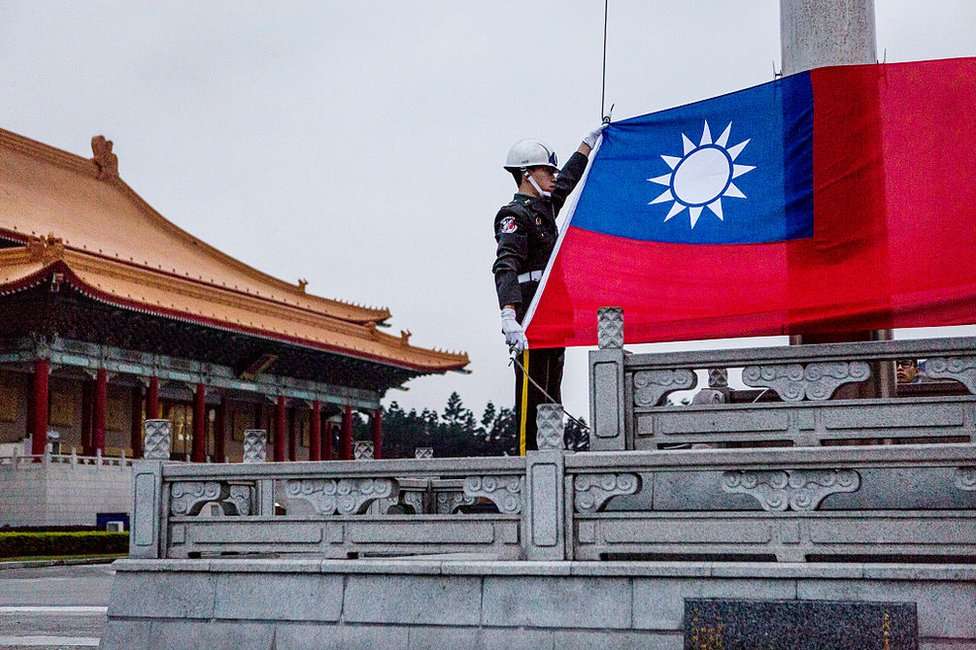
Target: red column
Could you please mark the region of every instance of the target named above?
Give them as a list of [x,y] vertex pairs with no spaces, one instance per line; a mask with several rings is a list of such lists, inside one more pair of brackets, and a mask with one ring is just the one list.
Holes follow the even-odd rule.
[[214,462],[222,463],[226,462],[225,442],[226,430],[226,410],[225,401],[223,401],[217,406],[215,414],[214,431]]
[[201,463],[206,461],[206,453],[207,449],[206,440],[206,389],[204,384],[198,383],[196,387],[194,401],[193,426],[192,451],[191,458],[192,462]]
[[288,411],[288,456],[290,461],[297,461],[297,436],[296,429],[299,417],[299,411],[297,406]]
[[130,445],[132,452],[132,458],[136,459],[141,458],[143,454],[142,443],[143,404],[141,388],[139,385],[133,388],[131,395],[130,436]]
[[93,455],[92,435],[93,413],[93,389],[92,382],[86,377],[82,385],[81,424],[81,435],[82,455],[88,456]]
[[310,460],[314,461],[318,461],[322,460],[321,429],[321,403],[316,399],[312,404],[310,419],[309,444],[309,452]]
[[371,420],[372,438],[374,446],[374,459],[380,459],[383,457],[382,448],[382,409],[376,409],[372,414]]
[[161,415],[159,395],[159,380],[157,376],[152,376],[149,381],[149,385],[146,400],[146,417],[149,419],[159,419]]
[[50,369],[50,361],[46,359],[37,359],[34,364],[32,426],[32,455],[44,455],[47,442],[49,395],[48,385]]
[[341,436],[341,459],[350,461],[353,457],[353,411],[351,406],[345,406],[343,414]]
[[99,368],[96,375],[96,380],[94,390],[93,418],[92,437],[92,447],[91,451],[93,455],[100,451],[103,455],[105,450],[106,417],[107,407],[107,390],[108,378],[107,371],[103,368]]
[[274,461],[281,462],[285,460],[286,448],[286,398],[283,396],[278,396],[276,406],[276,423],[274,434]]

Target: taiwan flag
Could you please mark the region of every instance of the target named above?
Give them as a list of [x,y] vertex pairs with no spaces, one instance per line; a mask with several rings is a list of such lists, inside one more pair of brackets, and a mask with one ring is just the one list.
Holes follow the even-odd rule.
[[888,328],[976,323],[976,58],[921,62],[831,67],[805,72],[723,96],[610,124],[598,145],[527,318],[527,333],[532,348],[597,344],[597,308],[623,307],[628,343],[766,335],[838,333]]

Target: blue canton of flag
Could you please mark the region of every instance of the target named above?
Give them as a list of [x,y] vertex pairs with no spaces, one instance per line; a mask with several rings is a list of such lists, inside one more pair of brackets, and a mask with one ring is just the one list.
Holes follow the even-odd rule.
[[813,233],[812,176],[812,98],[809,76],[800,74],[775,84],[766,84],[709,100],[618,122],[608,127],[573,216],[573,226],[610,235],[648,241],[711,244],[759,243],[811,237]]

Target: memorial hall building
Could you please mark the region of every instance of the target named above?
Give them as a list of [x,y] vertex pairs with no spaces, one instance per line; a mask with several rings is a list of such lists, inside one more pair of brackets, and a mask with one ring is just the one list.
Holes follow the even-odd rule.
[[368,415],[375,457],[382,457],[381,399],[386,391],[418,376],[464,370],[468,355],[418,347],[410,343],[410,332],[386,333],[390,311],[311,295],[305,281],[285,282],[257,270],[203,242],[165,219],[120,178],[112,143],[99,136],[92,139],[93,158],[84,158],[0,129],[0,456],[21,459],[73,455],[88,458],[140,458],[143,446],[142,423],[145,418],[167,418],[173,422],[173,459],[195,462],[239,462],[244,430],[255,428],[269,431],[268,457],[277,461],[352,458],[355,414]]

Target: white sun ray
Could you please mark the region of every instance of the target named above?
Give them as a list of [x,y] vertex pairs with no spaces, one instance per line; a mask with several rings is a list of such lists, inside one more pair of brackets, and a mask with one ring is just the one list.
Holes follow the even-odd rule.
[[724,221],[721,197],[720,197],[715,200],[707,205],[711,212],[715,214],[717,218]]
[[732,124],[730,121],[726,128],[715,142],[715,144],[721,147],[725,148],[729,137]]
[[736,178],[755,169],[755,166],[734,164],[733,166],[732,179]]
[[724,196],[732,197],[737,198],[747,198],[745,194],[741,192],[741,191],[734,183],[730,183],[728,187],[724,193]]
[[670,188],[668,188],[661,194],[648,204],[651,205],[673,200],[674,197]]
[[673,156],[665,155],[661,155],[661,157],[664,161],[673,171],[682,160],[682,157]]
[[703,207],[701,206],[689,207],[691,223],[691,228],[694,228],[701,214]]
[[672,174],[665,174],[660,176],[652,178],[646,179],[649,181],[657,184],[669,186]]
[[664,220],[666,222],[684,210],[686,206],[679,202],[675,201],[672,206]]
[[698,147],[684,134],[682,134],[683,144],[683,156],[686,156]]
[[727,153],[732,161],[735,161],[738,156],[745,148],[752,139],[748,139],[732,147],[727,149]]
[[704,123],[703,131],[699,146],[703,146],[705,145],[712,144],[712,140],[710,131],[709,126],[707,120]]

